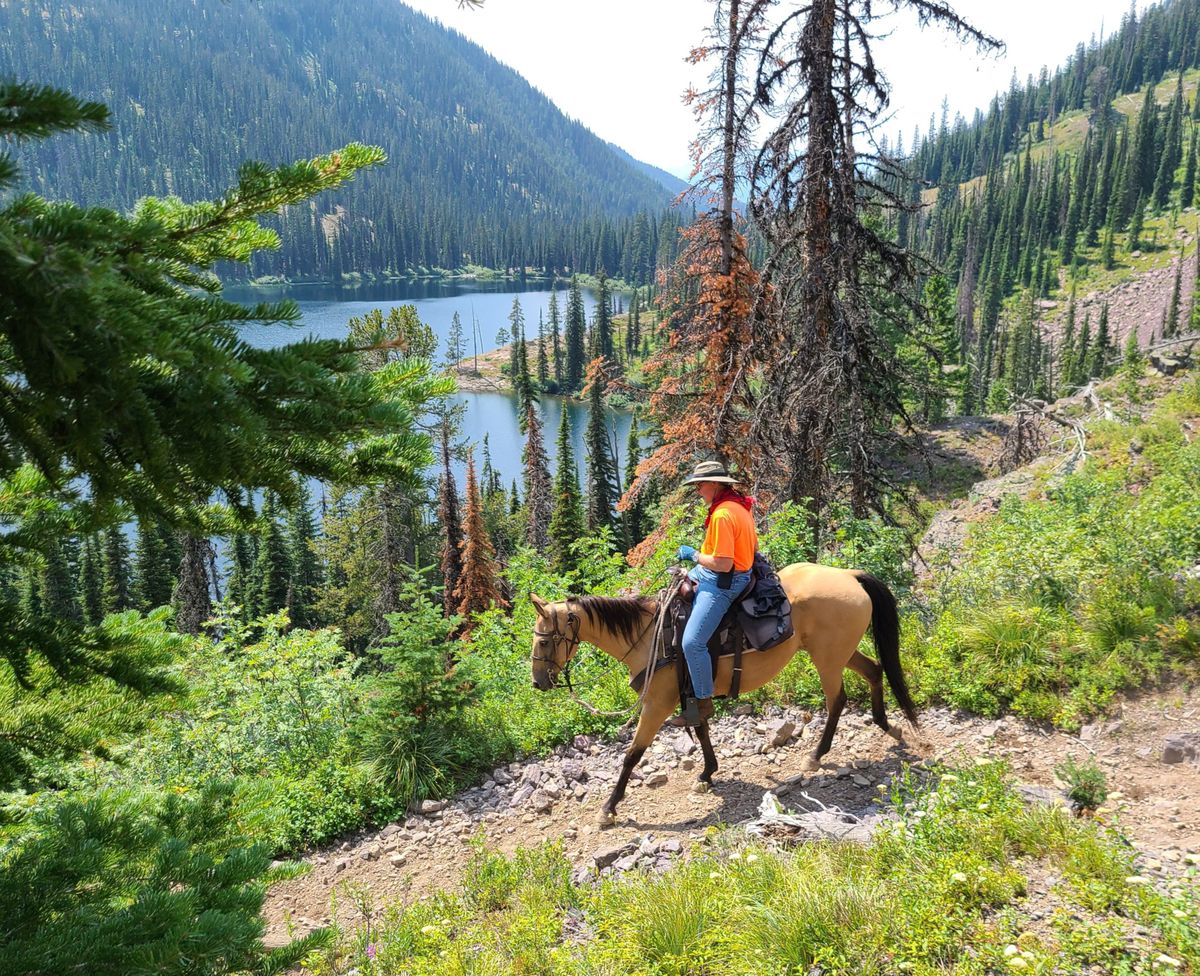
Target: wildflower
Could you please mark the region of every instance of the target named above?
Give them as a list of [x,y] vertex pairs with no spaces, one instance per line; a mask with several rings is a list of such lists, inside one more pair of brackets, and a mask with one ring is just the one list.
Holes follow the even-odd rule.
[[1028,963],[1026,959],[1018,954],[1007,959],[1007,964],[1014,969],[1024,969],[1028,967]]
[[941,781],[944,783],[954,784],[959,782],[959,777],[953,774],[945,774],[941,777]]
[[1004,954],[1007,959],[1018,955],[1020,951],[1017,945],[1013,944],[1005,945]]
[[437,926],[433,924],[427,924],[421,928],[421,934],[426,936],[431,935],[439,931]]
[[711,871],[709,875],[709,880],[718,880],[721,876],[719,871]]
[[752,853],[748,853],[745,858],[747,863],[752,863],[758,860],[758,855]]
[[985,802],[978,803],[977,809],[981,812],[983,812],[989,809],[989,803]]
[[954,872],[951,876],[951,880],[956,883],[964,884],[969,880],[966,874],[962,872]]
[[1144,876],[1130,876],[1125,879],[1127,885],[1136,886],[1143,886],[1152,884],[1151,879]]
[[368,959],[373,962],[376,959],[377,949],[375,942],[369,942],[366,947],[366,955]]
[[735,861],[741,859],[742,855],[740,851],[734,851],[729,855],[729,859]]

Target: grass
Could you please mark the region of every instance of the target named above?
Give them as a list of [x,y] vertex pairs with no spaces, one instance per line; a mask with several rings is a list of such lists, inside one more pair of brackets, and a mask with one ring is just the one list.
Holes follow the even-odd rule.
[[1024,806],[1001,765],[985,764],[928,776],[909,770],[880,801],[896,815],[865,847],[847,842],[805,843],[782,850],[765,846],[734,830],[719,833],[661,875],[646,873],[573,883],[570,863],[556,845],[518,853],[512,860],[478,849],[462,891],[389,908],[366,927],[344,934],[337,948],[309,958],[307,972],[319,976],[356,970],[364,976],[465,976],[469,974],[571,976],[786,976],[808,974],[973,974],[1000,973],[1177,972],[1200,966],[1200,933],[1195,872],[1175,883],[1153,884],[1137,875],[1128,850],[1114,830],[1058,809]]

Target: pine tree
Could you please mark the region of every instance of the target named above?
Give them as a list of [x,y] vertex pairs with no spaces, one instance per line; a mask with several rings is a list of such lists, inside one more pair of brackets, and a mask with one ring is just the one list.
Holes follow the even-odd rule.
[[473,625],[474,615],[502,602],[494,570],[495,553],[484,523],[482,499],[476,477],[473,455],[468,457],[466,507],[463,524],[463,538],[461,544],[462,573],[453,592],[457,602],[457,613],[465,619],[464,631],[469,632]]
[[278,501],[273,493],[267,492],[258,523],[259,546],[254,571],[255,587],[253,609],[254,617],[277,612],[287,606],[292,568],[283,527],[279,522]]
[[1180,208],[1186,210],[1192,206],[1194,195],[1197,170],[1197,139],[1200,132],[1200,127],[1192,125],[1192,133],[1186,158],[1185,169],[1180,194]]
[[557,443],[557,466],[554,487],[554,505],[549,530],[556,572],[567,573],[574,569],[576,561],[570,547],[585,533],[583,508],[576,464],[572,447],[568,410],[565,404],[562,411]]
[[173,594],[172,602],[175,612],[175,626],[182,633],[196,635],[200,634],[204,624],[212,617],[212,598],[209,568],[211,564],[211,549],[208,540],[189,534],[184,535],[181,544],[182,552],[178,584]]
[[456,310],[453,314],[448,335],[444,362],[447,369],[456,370],[465,357],[466,350],[464,330],[459,313]]
[[1095,354],[1092,344],[1090,313],[1085,313],[1082,327],[1080,331],[1079,341],[1075,358],[1074,371],[1070,381],[1071,388],[1076,388],[1085,385],[1092,376],[1091,369]]
[[594,359],[598,357],[610,362],[615,359],[613,336],[611,297],[607,277],[602,267],[598,274],[596,304],[590,355]]
[[143,612],[170,604],[178,561],[172,559],[171,530],[159,519],[138,518],[133,577],[133,593],[134,605]]
[[1136,198],[1130,221],[1128,249],[1132,253],[1140,248],[1140,235],[1143,229],[1144,211],[1143,197],[1139,191]]
[[84,624],[91,626],[98,625],[104,617],[103,602],[103,584],[99,542],[95,536],[89,535],[82,540],[79,565],[79,591],[81,608]]
[[76,585],[76,576],[72,569],[68,540],[57,539],[44,550],[45,564],[42,568],[40,586],[41,608],[48,618],[70,624],[82,624],[83,617]]
[[1131,326],[1126,340],[1120,373],[1119,391],[1132,403],[1137,405],[1141,400],[1141,391],[1140,382],[1145,372],[1145,361],[1142,356],[1139,348],[1136,329]]
[[1179,317],[1181,294],[1181,287],[1184,258],[1181,250],[1176,265],[1172,289],[1162,328],[1162,338],[1169,338],[1175,335],[1177,331]]
[[1090,358],[1086,364],[1086,375],[1082,382],[1092,378],[1104,378],[1107,374],[1108,364],[1111,360],[1115,351],[1110,335],[1108,303],[1104,303],[1101,307],[1097,330],[1096,338],[1092,348]]
[[553,487],[549,470],[549,464],[544,445],[541,421],[536,409],[531,402],[527,407],[526,428],[526,441],[523,455],[525,500],[525,542],[543,556],[550,552],[550,525],[553,514]]
[[[635,498],[624,502],[621,514],[621,525],[625,548],[630,549],[638,545],[646,534],[645,502],[644,493]],[[636,411],[632,417],[626,447],[624,482],[627,487],[636,480],[641,451],[641,435]]]
[[299,628],[313,628],[319,625],[319,617],[314,606],[324,581],[324,570],[319,557],[317,533],[314,516],[310,504],[308,491],[305,486],[301,491],[300,502],[288,509],[286,546],[290,573],[288,583],[286,605],[292,625]]
[[103,533],[102,577],[103,583],[102,605],[104,614],[120,612],[131,608],[133,604],[129,560],[129,547],[122,528],[114,526]]
[[590,370],[588,389],[589,414],[584,438],[587,491],[587,523],[589,531],[595,533],[604,528],[613,529],[613,509],[619,493],[616,484],[616,465],[609,442],[604,413],[604,380],[600,362],[596,361]]
[[551,337],[551,348],[553,363],[553,375],[556,389],[562,389],[565,380],[563,347],[561,340],[561,329],[560,314],[556,288],[552,288],[549,301],[548,312],[550,321]]
[[451,450],[450,446],[451,426],[449,418],[445,416],[439,426],[441,469],[439,480],[437,516],[441,533],[441,550],[440,567],[442,579],[442,599],[444,616],[456,615],[458,603],[454,593],[462,573],[462,525],[459,510],[459,500],[456,485],[451,467]]
[[1101,245],[1101,252],[1100,257],[1102,265],[1105,270],[1112,270],[1115,265],[1115,247],[1113,226],[1110,221],[1105,227]]
[[584,374],[586,349],[585,342],[586,321],[583,301],[577,280],[572,276],[567,308],[565,343],[564,391],[570,393],[577,392],[580,388]]
[[546,391],[551,390],[549,362],[547,354],[545,329],[543,315],[539,309],[538,337],[537,342],[537,381],[539,390]]

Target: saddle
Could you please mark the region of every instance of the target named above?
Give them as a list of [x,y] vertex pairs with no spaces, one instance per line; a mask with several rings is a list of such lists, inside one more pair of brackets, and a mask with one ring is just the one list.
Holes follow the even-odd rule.
[[[794,634],[790,603],[774,569],[763,554],[756,554],[749,584],[734,601],[709,640],[708,648],[715,676],[720,657],[733,656],[733,670],[729,691],[724,697],[735,699],[739,695],[743,653],[769,650]],[[664,612],[662,644],[650,670],[651,675],[664,667],[675,665],[678,677],[681,704],[693,695],[690,673],[682,649],[683,634],[693,607],[695,584],[686,578]],[[648,674],[644,669],[629,682],[634,690],[640,692]]]

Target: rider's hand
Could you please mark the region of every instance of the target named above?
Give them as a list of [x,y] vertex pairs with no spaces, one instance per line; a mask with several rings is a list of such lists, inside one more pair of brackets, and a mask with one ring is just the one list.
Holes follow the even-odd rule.
[[686,560],[696,562],[697,552],[694,547],[687,545],[683,545],[679,547],[676,555],[676,559],[682,561]]

